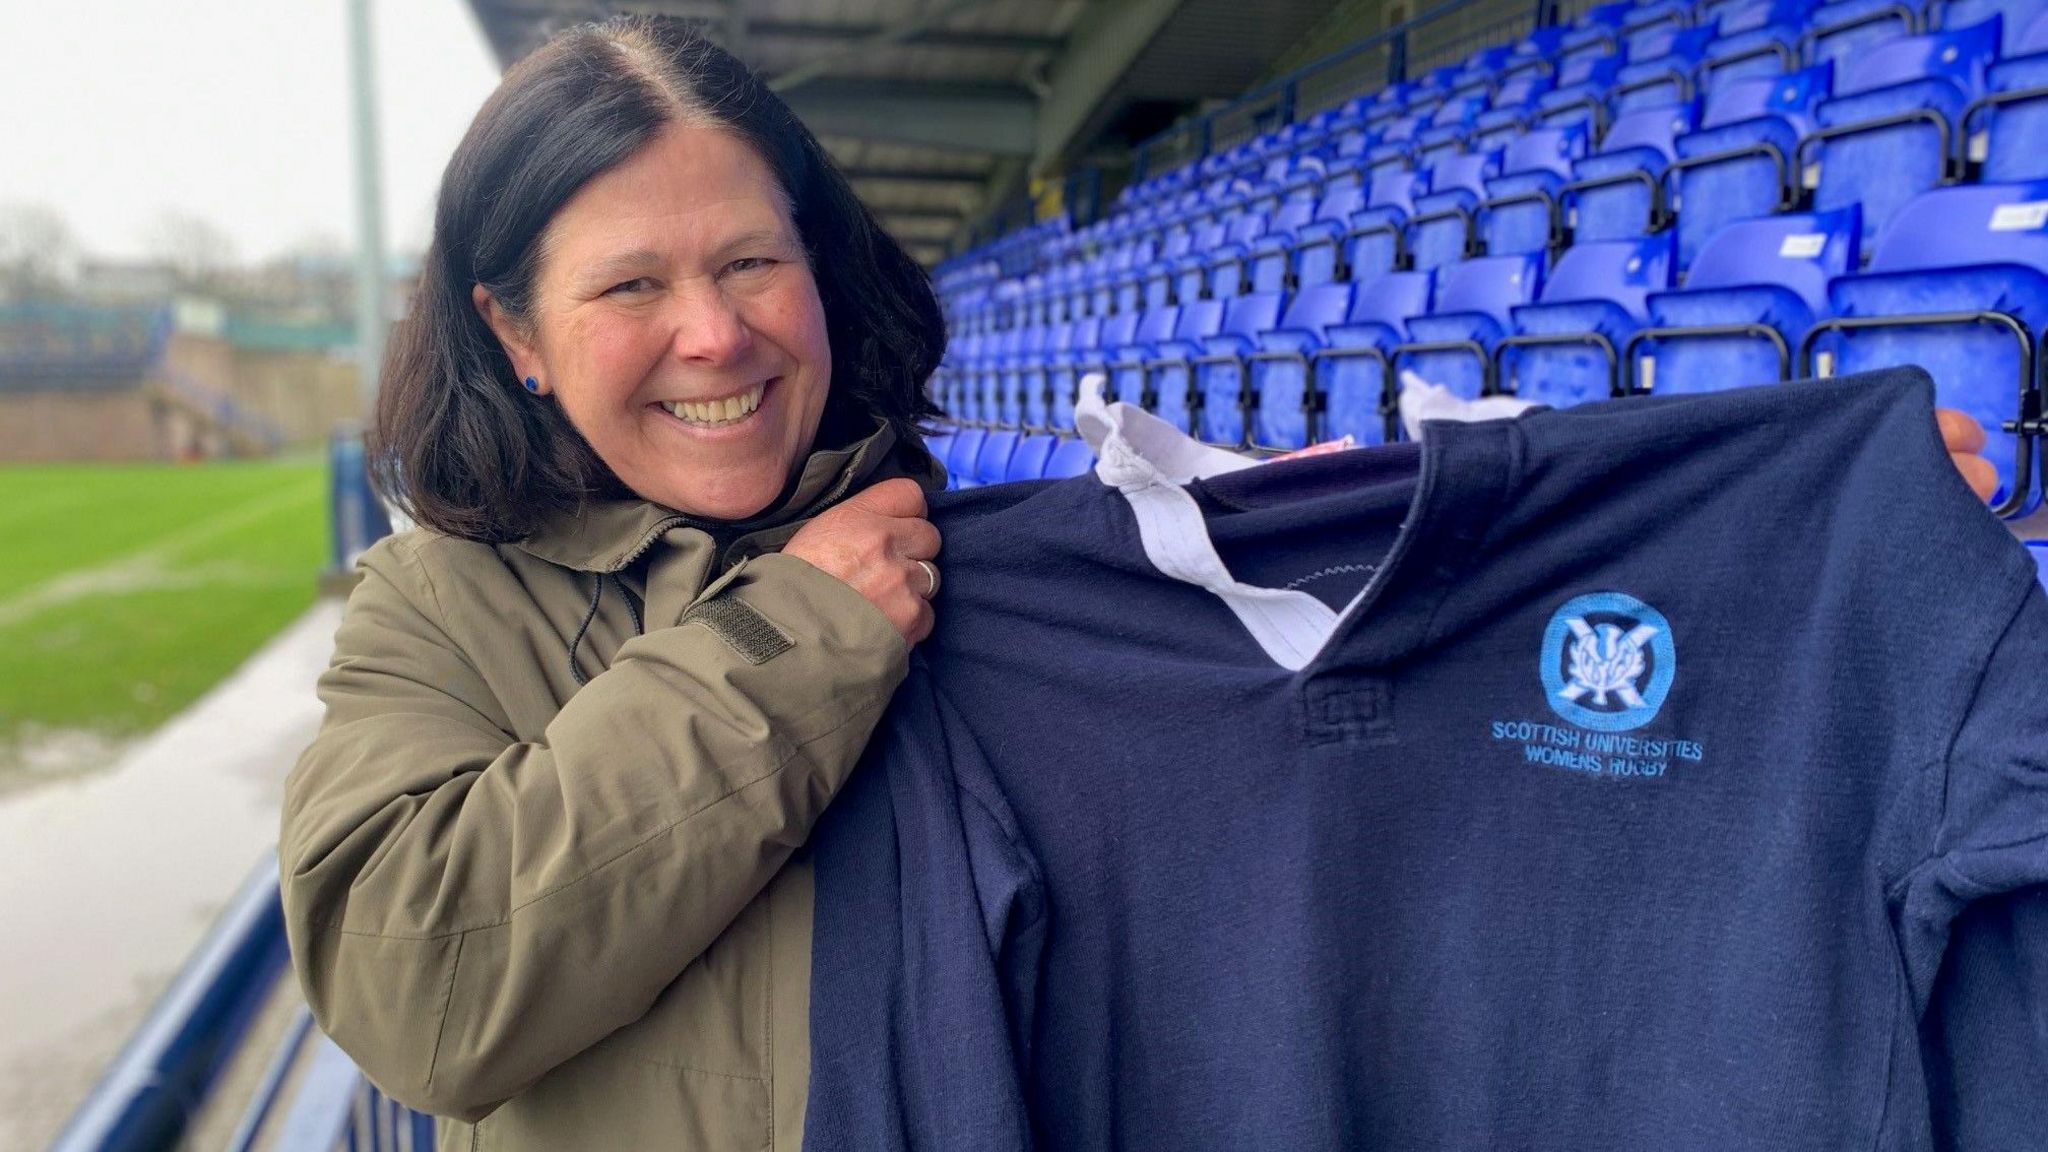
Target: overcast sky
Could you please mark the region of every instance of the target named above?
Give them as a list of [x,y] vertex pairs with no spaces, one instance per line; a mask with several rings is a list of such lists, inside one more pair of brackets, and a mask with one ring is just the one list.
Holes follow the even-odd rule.
[[[320,237],[350,247],[354,226],[344,0],[97,0],[73,6],[0,0],[0,204],[31,203],[58,208],[95,256],[147,256],[153,227],[168,211],[195,214],[229,231],[243,259],[260,259]],[[373,0],[387,245],[393,254],[418,252],[430,231],[432,198],[446,160],[474,112],[497,81],[497,69],[465,0]]]

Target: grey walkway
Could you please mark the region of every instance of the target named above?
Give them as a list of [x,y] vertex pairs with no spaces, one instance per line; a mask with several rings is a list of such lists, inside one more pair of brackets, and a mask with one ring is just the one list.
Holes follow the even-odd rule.
[[320,719],[313,683],[327,662],[341,605],[322,601],[200,701],[123,755],[110,771],[45,784],[0,798],[0,1013],[0,1150],[46,1145],[176,971],[244,876],[274,843],[283,778]]

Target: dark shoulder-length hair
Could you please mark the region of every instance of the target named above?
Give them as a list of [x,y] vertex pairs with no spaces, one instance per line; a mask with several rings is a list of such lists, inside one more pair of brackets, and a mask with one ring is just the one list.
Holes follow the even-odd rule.
[[439,193],[433,235],[410,313],[397,327],[385,366],[371,437],[378,487],[418,522],[449,535],[489,542],[521,539],[552,515],[594,495],[623,494],[624,488],[552,401],[526,395],[499,343],[473,303],[473,286],[481,283],[517,321],[529,318],[544,231],[558,209],[587,182],[626,160],[674,122],[705,124],[729,131],[759,152],[788,198],[823,304],[834,368],[821,429],[856,429],[885,419],[903,439],[937,411],[924,390],[945,343],[944,321],[927,275],[875,221],[811,133],[764,83],[734,57],[670,17],[622,17],[565,31],[514,66],[481,109],[448,164]]

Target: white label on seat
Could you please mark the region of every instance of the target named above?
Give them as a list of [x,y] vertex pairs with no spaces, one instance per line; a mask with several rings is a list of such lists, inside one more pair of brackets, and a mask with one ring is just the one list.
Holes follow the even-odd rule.
[[1827,238],[1825,234],[1817,233],[1789,234],[1782,240],[1779,255],[1782,258],[1810,259],[1820,256],[1824,250]]
[[2048,225],[2048,200],[2000,205],[1995,209],[1989,225],[1989,230],[1998,232],[2039,230]]
[[1818,189],[1821,173],[1821,165],[1817,162],[1805,165],[1802,175],[1802,186],[1809,191]]
[[1654,391],[1655,361],[1653,357],[1646,355],[1638,357],[1637,389],[1646,393]]
[[1988,158],[1989,135],[1988,131],[1979,131],[1971,135],[1968,145],[1968,159],[1974,163],[1984,163]]

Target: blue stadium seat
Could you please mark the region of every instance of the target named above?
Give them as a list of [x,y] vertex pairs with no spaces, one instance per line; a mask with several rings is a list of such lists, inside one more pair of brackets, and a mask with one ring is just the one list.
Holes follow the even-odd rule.
[[1297,284],[1303,287],[1336,279],[1364,280],[1407,263],[1405,229],[1417,191],[1424,185],[1421,178],[1409,172],[1391,172],[1375,177],[1369,190],[1344,189],[1325,197],[1314,222],[1301,231],[1295,261]]
[[1376,143],[1369,147],[1367,153],[1367,173],[1374,178],[1386,173],[1411,170],[1413,166],[1413,153],[1417,138],[1433,108],[1406,114],[1389,122],[1378,131]]
[[1150,353],[1144,365],[1141,389],[1136,401],[1143,407],[1191,434],[1197,432],[1192,417],[1195,402],[1192,394],[1194,362],[1202,355],[1204,341],[1220,332],[1226,309],[1224,301],[1210,299],[1195,301],[1180,308],[1178,318],[1170,335],[1150,343]]
[[1258,348],[1258,336],[1276,327],[1287,302],[1283,292],[1246,294],[1229,301],[1216,332],[1200,339],[1199,353],[1192,358],[1194,384],[1183,393],[1195,435],[1206,442],[1228,447],[1248,447],[1249,359]]
[[[1719,29],[1721,34],[1709,44],[1695,73],[1696,95],[1709,96],[1729,84],[1746,79],[1771,77],[1795,70],[1800,66],[1801,17],[1783,12],[1787,5],[1786,0],[1765,0],[1729,14]],[[1750,19],[1763,19],[1764,23],[1749,25]]]
[[1299,281],[1291,259],[1299,231],[1316,218],[1318,199],[1313,190],[1302,189],[1290,194],[1270,221],[1268,230],[1249,244],[1246,273],[1250,291],[1258,292],[1291,289]]
[[1623,353],[1630,391],[1684,394],[1792,378],[1793,350],[1817,318],[1828,313],[1828,280],[1857,269],[1861,233],[1858,207],[1831,212],[1758,218],[1729,224],[1702,249],[1682,290],[1654,293],[1647,300],[1652,326],[1638,332]]
[[1504,86],[1527,75],[1552,76],[1555,71],[1555,58],[1561,47],[1566,30],[1558,27],[1548,27],[1534,30],[1515,45],[1500,71],[1501,84]]
[[1392,357],[1397,368],[1404,367],[1468,400],[1496,391],[1491,348],[1511,329],[1511,308],[1534,301],[1542,286],[1544,263],[1541,256],[1523,254],[1476,259],[1444,269],[1439,278],[1433,312],[1410,319],[1407,326],[1411,342],[1397,346]]
[[975,463],[988,432],[979,427],[966,427],[958,431],[953,438],[946,463],[949,473],[949,487],[958,488],[977,486],[973,474]]
[[1427,169],[1462,151],[1476,117],[1490,106],[1490,96],[1484,89],[1449,98],[1432,113],[1428,126],[1418,133],[1414,161],[1417,168]]
[[1623,44],[1623,26],[1633,5],[1629,0],[1596,6],[1582,13],[1566,31],[1559,45],[1559,62],[1561,70],[1586,59],[1619,54]]
[[1808,15],[1801,54],[1809,63],[1818,64],[1849,58],[1876,44],[1920,31],[1918,6],[1895,0],[1838,0],[1815,9]]
[[1065,478],[1083,475],[1092,470],[1094,463],[1093,454],[1085,441],[1071,438],[1061,438],[1055,445],[1042,472],[1044,479]]
[[1336,270],[1339,277],[1360,283],[1388,271],[1406,268],[1413,259],[1407,248],[1407,224],[1416,210],[1416,201],[1427,188],[1427,177],[1406,171],[1387,171],[1373,177],[1362,204],[1350,215],[1339,250],[1340,258]]
[[1668,231],[1657,236],[1628,240],[1577,244],[1563,254],[1545,282],[1538,304],[1515,307],[1510,314],[1516,331],[1493,346],[1494,376],[1498,389],[1558,408],[1621,395],[1621,349],[1647,318],[1646,296],[1669,286],[1674,266],[1675,237]]
[[934,430],[923,437],[926,449],[947,473],[947,486],[951,487],[951,477],[948,456],[955,434],[951,429],[945,430]]
[[1080,376],[1089,368],[1105,370],[1107,356],[1103,351],[1103,332],[1106,321],[1105,317],[1091,316],[1075,322],[1070,327],[1066,347],[1052,349],[1049,356],[1046,384],[1049,427],[1057,431],[1071,430],[1074,426],[1073,408]]
[[[1224,244],[1229,226],[1220,219],[1213,218],[1195,228],[1188,249],[1170,261],[1172,284],[1170,302],[1183,303],[1202,298],[1207,294],[1209,272],[1208,258]],[[1148,297],[1147,307],[1154,306]]]
[[1006,360],[1000,365],[997,374],[997,397],[996,420],[1005,427],[1021,427],[1024,422],[1025,373],[1028,367],[1042,362],[1049,334],[1043,326],[1033,325],[1022,329],[1017,343]]
[[1822,65],[1775,77],[1736,81],[1708,97],[1699,129],[1676,140],[1678,158],[1665,171],[1666,202],[1675,214],[1681,268],[1689,267],[1701,246],[1730,221],[1768,214],[1791,207],[1796,195],[1792,157],[1812,125],[1812,107],[1830,93],[1832,66]]
[[1308,403],[1311,422],[1305,431],[1317,442],[1352,436],[1360,444],[1378,444],[1398,435],[1398,422],[1394,414],[1395,382],[1391,359],[1395,350],[1409,335],[1408,324],[1432,307],[1437,273],[1424,271],[1390,273],[1357,288],[1343,322],[1325,327],[1323,348],[1311,351],[1309,376],[1315,390]]
[[1639,237],[1667,226],[1668,220],[1661,190],[1664,172],[1674,159],[1676,139],[1692,131],[1698,121],[1697,104],[1688,102],[1634,110],[1616,119],[1599,150],[1574,164],[1575,179],[1565,186],[1561,197],[1568,228],[1575,243]]
[[1040,354],[1024,362],[1020,375],[1020,424],[1026,431],[1045,431],[1051,428],[1051,377],[1054,365],[1066,359],[1071,351],[1073,334],[1080,321],[1056,323],[1050,330]]
[[[1142,403],[1148,375],[1147,364],[1159,356],[1159,346],[1172,338],[1180,317],[1180,306],[1169,306],[1144,310],[1139,314],[1125,342],[1110,348],[1106,396],[1137,405]],[[1112,335],[1123,336],[1125,332],[1121,328],[1114,334],[1105,327],[1105,341]]]
[[1557,86],[1537,99],[1535,124],[1547,127],[1562,127],[1577,124],[1586,124],[1595,140],[1605,134],[1610,117],[1606,99],[1623,64],[1622,56],[1615,54],[1561,63],[1556,78]]
[[1310,222],[1296,229],[1290,257],[1295,284],[1303,286],[1339,279],[1345,241],[1352,215],[1366,205],[1366,191],[1356,183],[1346,182],[1326,189]]
[[[1084,342],[1085,332],[1076,334],[1069,365],[1055,365],[1055,426],[1071,427],[1071,389],[1078,386],[1079,375],[1092,371],[1109,375],[1120,354],[1136,342],[1138,325],[1146,314],[1133,311],[1115,313],[1102,320],[1092,343]],[[1058,413],[1064,401],[1067,425],[1060,425]],[[1060,391],[1063,383],[1070,389],[1065,398]],[[1106,386],[1105,393],[1114,399],[1115,393]]]
[[2043,9],[2013,42],[2009,57],[1992,66],[1985,75],[1987,92],[1967,109],[1962,120],[1969,162],[1976,167],[1976,178],[1986,182],[2012,182],[2048,178],[2048,150],[2041,143],[2048,140],[2048,9]]
[[983,486],[1004,482],[1010,458],[1014,452],[1022,434],[1014,429],[996,429],[988,432],[976,456],[973,471],[973,486]]
[[1966,106],[1983,91],[1985,70],[1996,57],[2000,24],[1996,17],[1970,27],[1885,41],[1838,62],[1833,98],[1815,108],[1820,127],[1801,143],[1796,162],[1815,209],[1823,211],[1861,202],[1865,247],[1873,244],[1905,201],[1955,177],[1953,138]]
[[1527,69],[1505,79],[1495,88],[1490,109],[1474,119],[1470,151],[1488,151],[1504,148],[1526,131],[1535,114],[1537,100],[1555,86],[1550,72]]
[[1204,256],[1205,295],[1228,299],[1250,290],[1249,264],[1253,243],[1265,234],[1268,227],[1269,213],[1253,210],[1244,212],[1226,226],[1221,242]]
[[[1473,212],[1486,196],[1486,181],[1500,172],[1500,153],[1457,154],[1443,158],[1429,174],[1429,193],[1413,199],[1413,212],[1407,224],[1407,246],[1412,266],[1418,270],[1430,270],[1462,260],[1473,253]],[[1389,269],[1368,269],[1368,274]]]
[[1648,58],[1642,48],[1644,36],[1676,27],[1683,28],[1695,22],[1696,6],[1689,0],[1637,0],[1624,15],[1621,26],[1625,39],[1624,43],[1632,59]]
[[1946,0],[1929,5],[1928,12],[1933,19],[1929,29],[1963,28],[1979,24],[1993,17],[2002,17],[2002,35],[1998,52],[2000,57],[2021,55],[2028,51],[2024,43],[2029,25],[2048,11],[2040,0]]
[[1020,330],[1013,328],[992,333],[990,340],[984,343],[980,357],[967,369],[962,400],[962,419],[983,424],[992,424],[1000,418],[999,386],[1001,369],[1011,360],[1022,335]]
[[1570,178],[1573,163],[1585,155],[1587,133],[1582,125],[1556,129],[1538,129],[1519,136],[1504,152],[1501,175],[1486,182],[1486,199],[1476,208],[1473,221],[1480,249],[1491,255],[1530,252],[1556,253],[1566,242],[1558,196]]
[[1275,326],[1256,335],[1257,348],[1245,356],[1253,416],[1251,440],[1254,447],[1278,451],[1302,447],[1307,443],[1309,355],[1325,345],[1325,332],[1330,326],[1343,323],[1352,305],[1353,285],[1342,282],[1329,282],[1305,288],[1295,294]]
[[1055,447],[1055,439],[1051,434],[1026,434],[1019,440],[1008,462],[1003,479],[1009,481],[1037,480],[1044,475],[1044,469]]
[[1665,25],[1634,42],[1640,47],[1630,51],[1631,62],[1617,73],[1615,85],[1608,95],[1610,110],[1617,119],[1635,110],[1685,102],[1694,98],[1694,75],[1715,35],[1715,29]]
[[[1802,349],[1802,362],[1829,376],[1900,364],[1918,364],[1934,377],[1942,403],[1968,411],[1985,425],[1989,436],[1985,456],[2001,473],[2000,511],[2011,515],[2026,510],[2030,496],[2032,428],[2040,419],[2039,346],[2048,329],[2048,181],[1942,188],[1909,201],[1886,233],[1865,274],[1839,277],[1828,288],[1833,316],[1817,322]],[[2024,425],[2018,434],[2005,427],[2010,420]]]

